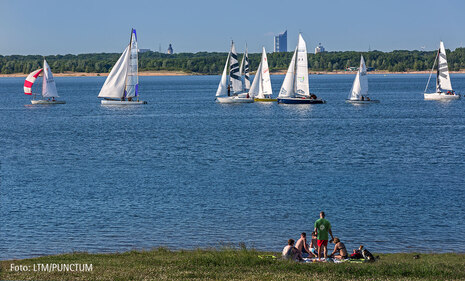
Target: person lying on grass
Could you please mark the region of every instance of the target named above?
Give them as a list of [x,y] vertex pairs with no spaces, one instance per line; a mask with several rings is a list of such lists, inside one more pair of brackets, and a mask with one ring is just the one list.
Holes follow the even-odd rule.
[[303,259],[300,251],[295,247],[294,246],[295,241],[293,239],[289,239],[288,241],[288,245],[284,247],[283,251],[282,252],[282,258],[285,259],[296,261],[302,261]]
[[335,237],[333,241],[335,244],[334,250],[333,251],[330,255],[330,257],[332,257],[336,259],[346,259],[348,258],[348,254],[345,246],[340,240],[338,237]]

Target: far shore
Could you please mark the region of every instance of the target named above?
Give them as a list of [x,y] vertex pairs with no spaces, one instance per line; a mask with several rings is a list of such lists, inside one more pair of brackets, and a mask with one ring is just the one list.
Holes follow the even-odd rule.
[[[189,73],[181,71],[141,71],[138,76],[203,76],[207,74],[195,73]],[[95,77],[102,76],[106,77],[110,73],[97,73],[75,72],[65,72],[63,73],[52,73],[56,77]],[[309,71],[309,75],[327,75],[356,74],[356,71]],[[400,72],[378,71],[373,71],[368,74],[429,74],[431,71],[410,71]],[[0,77],[25,77],[29,74],[19,73],[15,73],[11,74],[0,74]],[[285,75],[287,70],[277,70],[269,72],[272,75]],[[459,71],[450,71],[451,74],[465,73],[465,70],[461,70]],[[252,74],[256,74],[253,71]]]

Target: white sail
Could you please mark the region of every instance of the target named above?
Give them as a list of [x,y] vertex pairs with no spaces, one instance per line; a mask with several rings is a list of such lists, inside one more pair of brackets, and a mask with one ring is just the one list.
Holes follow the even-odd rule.
[[350,95],[349,96],[349,100],[361,100],[361,89],[360,76],[360,72],[358,71],[354,80]]
[[441,40],[438,55],[438,63],[437,84],[437,90],[438,92],[445,91],[451,91],[453,90],[451,84],[450,77],[448,69],[448,65],[447,61],[446,54],[443,42]]
[[52,73],[48,64],[44,58],[43,77],[42,92],[42,96],[48,98],[54,97],[58,97],[58,95],[55,82]]
[[262,63],[260,63],[258,68],[251,86],[249,91],[249,95],[252,97],[258,97],[259,93],[259,86],[261,83],[261,73]]
[[308,73],[308,68],[307,51],[306,44],[301,34],[299,34],[297,49],[296,71],[295,84],[295,93],[302,96],[310,96],[309,88]]
[[365,62],[363,56],[361,56],[361,59],[359,69],[354,80],[351,92],[349,95],[349,99],[352,100],[361,100],[361,96],[366,96],[368,93],[368,84],[366,67]]
[[243,87],[244,87],[243,91],[246,92],[250,89],[251,85],[250,81],[249,66],[249,61],[247,47],[243,57],[240,68],[240,76],[244,75]]
[[227,75],[228,63],[230,56],[231,53],[229,53],[225,64],[224,68],[218,88],[216,94],[216,96],[223,96],[227,95]]
[[126,84],[126,97],[134,97],[138,96],[138,52],[137,39],[136,30],[132,29],[131,35],[130,52],[129,65]]
[[124,96],[124,94],[129,65],[130,53],[130,45],[124,50],[121,56],[116,63],[109,74],[103,86],[102,87],[98,97],[108,98],[119,99]]
[[366,96],[368,93],[368,83],[367,70],[364,58],[361,55],[361,60],[359,69],[360,77],[361,91],[361,95],[362,95]]
[[295,64],[297,49],[297,47],[296,47],[288,69],[281,88],[278,96],[281,97],[294,97],[294,90],[295,70]]
[[270,75],[268,62],[267,61],[267,57],[266,52],[264,47],[263,46],[262,53],[262,57],[261,64],[262,66],[260,70],[261,74],[260,85],[260,90],[259,97],[271,97],[272,93],[272,88]]
[[234,44],[233,42],[231,47],[230,64],[230,72],[229,74],[233,92],[236,94],[242,92],[242,83],[239,71],[239,66],[237,54],[235,48]]

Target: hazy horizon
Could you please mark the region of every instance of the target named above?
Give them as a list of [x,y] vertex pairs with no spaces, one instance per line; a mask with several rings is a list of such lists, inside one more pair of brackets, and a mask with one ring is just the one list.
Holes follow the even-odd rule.
[[[56,55],[98,53],[121,53],[129,40],[130,31],[133,26],[138,32],[139,48],[165,52],[171,42],[175,53],[228,52],[231,39],[235,41],[238,52],[243,52],[247,42],[249,53],[259,53],[263,45],[269,53],[273,51],[273,36],[284,31],[288,30],[288,51],[293,50],[297,41],[298,32],[302,32],[310,54],[320,41],[327,51],[350,51],[365,52],[370,49],[388,52],[395,50],[419,50],[431,51],[437,48],[440,40],[444,41],[446,48],[453,50],[463,45],[465,21],[461,14],[465,9],[465,2],[456,0],[443,0],[438,8],[438,1],[403,1],[397,0],[386,2],[362,0],[348,2],[339,0],[329,2],[313,1],[294,1],[284,4],[280,1],[252,2],[240,0],[234,2],[237,13],[232,13],[231,3],[207,0],[196,2],[182,0],[156,3],[146,0],[133,1],[130,6],[119,0],[69,2],[56,0],[32,1],[18,1],[0,0],[0,23],[4,28],[0,30],[0,36],[7,39],[0,46],[0,55]],[[435,18],[439,8],[444,16]],[[448,24],[450,19],[454,24]]]

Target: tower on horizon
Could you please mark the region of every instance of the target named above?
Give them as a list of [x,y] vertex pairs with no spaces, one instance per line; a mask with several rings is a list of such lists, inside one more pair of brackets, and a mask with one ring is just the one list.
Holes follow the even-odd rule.
[[321,53],[325,52],[325,48],[323,47],[321,43],[319,43],[319,45],[315,48],[315,52],[314,52],[315,54],[320,53]]
[[276,36],[274,36],[274,52],[287,52],[287,29],[286,31]]

